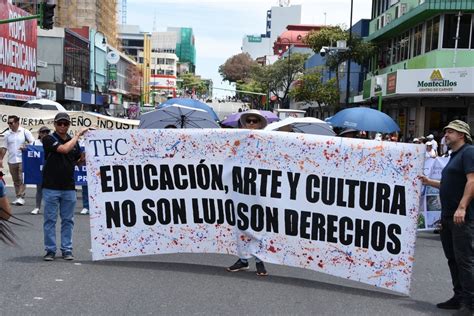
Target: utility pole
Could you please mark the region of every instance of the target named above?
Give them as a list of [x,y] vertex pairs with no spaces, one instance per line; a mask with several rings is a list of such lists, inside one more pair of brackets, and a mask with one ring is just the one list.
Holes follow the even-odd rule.
[[[349,107],[350,87],[351,64],[351,58],[349,58],[347,62],[347,72],[346,74],[347,78],[346,89],[346,93],[345,104],[346,108]],[[350,50],[350,48],[352,44],[352,29],[353,9],[353,0],[351,0],[350,14],[350,18],[349,37],[348,44]]]

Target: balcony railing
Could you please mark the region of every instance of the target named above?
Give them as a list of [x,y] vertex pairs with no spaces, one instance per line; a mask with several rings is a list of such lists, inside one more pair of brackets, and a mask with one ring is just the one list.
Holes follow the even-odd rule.
[[370,22],[370,33],[367,40],[372,40],[390,33],[403,30],[399,30],[404,24],[413,21],[423,20],[424,17],[428,18],[430,16],[443,12],[455,11],[474,12],[474,0],[419,0],[419,6],[411,7],[406,3],[400,2],[399,7],[399,16],[395,19],[395,10],[396,6],[393,6],[388,10]]

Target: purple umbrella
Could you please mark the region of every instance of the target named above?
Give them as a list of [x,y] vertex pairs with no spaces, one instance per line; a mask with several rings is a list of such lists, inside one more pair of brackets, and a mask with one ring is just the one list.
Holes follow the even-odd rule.
[[[231,127],[238,127],[238,123],[240,119],[240,117],[244,112],[238,112],[230,115],[224,120],[220,124],[225,125]],[[278,116],[272,112],[268,111],[260,110],[259,112],[265,117],[268,123],[269,124],[280,120]]]

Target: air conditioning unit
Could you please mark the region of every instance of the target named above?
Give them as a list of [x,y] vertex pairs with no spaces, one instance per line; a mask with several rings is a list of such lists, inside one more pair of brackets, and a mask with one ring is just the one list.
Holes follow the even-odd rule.
[[401,3],[400,6],[400,16],[401,16],[407,13],[408,11],[408,7],[407,3]]

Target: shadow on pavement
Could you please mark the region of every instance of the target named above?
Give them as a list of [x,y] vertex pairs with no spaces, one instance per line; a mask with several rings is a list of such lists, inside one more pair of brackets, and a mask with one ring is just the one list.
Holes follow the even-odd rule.
[[144,262],[122,261],[104,261],[100,262],[82,261],[76,261],[86,265],[94,265],[121,268],[148,269],[153,270],[170,271],[217,276],[231,278],[243,278],[249,280],[255,280],[277,284],[297,286],[307,288],[316,289],[358,296],[369,297],[378,299],[397,300],[404,302],[404,306],[418,312],[435,315],[440,313],[431,303],[415,300],[392,292],[387,293],[346,286],[305,279],[273,275],[262,277],[256,276],[255,271],[251,270],[244,272],[231,273],[226,271],[224,267],[220,267],[197,264],[170,262]]

